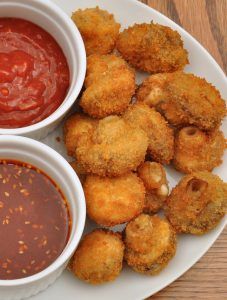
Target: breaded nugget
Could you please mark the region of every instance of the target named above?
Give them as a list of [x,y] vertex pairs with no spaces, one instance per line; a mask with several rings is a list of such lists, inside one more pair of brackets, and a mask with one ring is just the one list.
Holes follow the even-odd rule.
[[162,219],[157,216],[151,216],[144,214],[142,214],[127,224],[124,235],[125,248],[125,253],[124,257],[129,266],[133,268],[137,272],[143,273],[147,275],[154,275],[160,272],[165,267],[175,254],[176,250],[176,235],[174,231],[170,225],[167,220]]
[[116,116],[109,116],[99,121],[94,131],[80,140],[80,144],[76,149],[76,157],[79,162],[87,172],[101,176],[119,176],[132,170],[136,170],[136,169],[144,159],[148,145],[148,138],[144,131],[139,128],[130,126],[124,119]]
[[165,164],[169,164],[171,159],[173,158],[174,144],[174,138],[173,131],[168,125],[164,118],[158,112],[151,108],[147,105],[142,103],[138,103],[131,105],[124,115],[125,120],[127,120],[133,126],[138,126],[146,132],[148,136],[149,140],[148,152],[151,156],[153,160]]
[[86,177],[87,174],[84,168],[75,160],[76,161],[70,162],[71,167],[73,168],[77,175],[82,185],[84,184]]
[[194,125],[203,130],[211,130],[219,126],[226,113],[225,103],[217,89],[205,80],[194,75],[181,72],[177,72],[173,73],[157,74],[145,79],[137,92],[137,99],[147,104],[151,107],[155,107],[161,114],[163,114],[170,124],[178,127],[182,127],[190,125]]
[[94,8],[88,8],[83,10],[79,9],[72,14],[72,19],[78,28],[82,36],[85,45],[87,56],[93,54],[106,54],[110,53],[114,49],[117,38],[119,34],[120,24],[115,21],[114,16],[106,11],[101,9],[98,6]]
[[64,125],[64,140],[66,147],[68,155],[73,156],[74,156],[76,147],[80,144],[79,143],[80,137],[92,131],[94,126],[96,123],[96,121],[85,115],[80,113],[75,113],[68,118]]
[[179,34],[179,33],[166,26],[152,23],[148,24],[145,23],[141,24],[136,24],[120,33],[116,45],[117,49],[124,58],[134,67],[147,72],[152,73],[172,72],[174,71],[183,69],[186,64],[188,64],[188,53],[183,47],[183,43]]
[[203,234],[214,228],[225,214],[227,210],[227,184],[222,181],[218,176],[206,171],[201,172],[194,172],[188,175],[184,176],[171,193],[167,199],[166,206],[166,215],[174,228],[178,232],[197,234]]
[[119,114],[125,111],[127,108],[135,91],[135,72],[129,68],[126,62],[121,58],[114,55],[92,55],[88,57],[87,66],[87,73],[85,81],[86,90],[84,92],[80,101],[80,105],[86,113],[93,117],[102,118],[112,114]]
[[173,162],[176,169],[182,172],[186,173],[190,173],[196,171],[211,171],[215,167],[222,163],[222,156],[226,147],[226,142],[222,132],[219,130],[215,130],[211,132],[206,132],[199,130],[197,127],[191,126],[182,129],[178,132],[175,138],[175,147],[174,158]]
[[136,176],[137,175],[131,172],[119,177],[109,178],[104,178],[93,175],[88,175],[84,185],[84,189],[88,216],[98,224],[105,226],[113,226],[124,223],[129,221],[138,215],[143,211],[145,194],[145,189],[142,180]]
[[147,213],[155,213],[162,208],[165,202],[169,192],[168,184],[165,170],[161,164],[154,162],[146,161],[140,165],[137,171],[139,176],[142,180],[146,189],[144,212]]
[[92,284],[99,284],[114,280],[120,273],[122,269],[123,256],[124,252],[124,245],[122,241],[121,235],[108,230],[97,229],[92,232],[84,236],[77,249],[74,255],[70,265],[72,272],[80,279]]

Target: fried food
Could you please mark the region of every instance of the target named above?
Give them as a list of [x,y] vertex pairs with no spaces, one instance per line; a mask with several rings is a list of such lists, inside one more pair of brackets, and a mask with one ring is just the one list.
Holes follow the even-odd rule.
[[144,212],[147,213],[155,213],[162,208],[165,202],[169,192],[168,184],[166,176],[165,170],[161,164],[154,162],[146,161],[140,165],[137,171],[138,175],[142,180],[146,189]]
[[124,223],[129,221],[138,215],[143,211],[145,194],[145,189],[142,180],[136,176],[137,175],[131,172],[120,177],[108,178],[104,178],[93,175],[88,175],[84,185],[84,189],[88,216],[98,224],[105,226],[113,226]]
[[117,49],[124,58],[134,67],[147,72],[152,73],[172,72],[174,71],[183,69],[186,64],[188,64],[188,53],[183,47],[183,43],[178,32],[173,30],[169,27],[158,24],[151,23],[149,24],[144,23],[142,24],[136,24],[120,33],[116,45]]
[[101,9],[98,6],[94,8],[88,8],[83,10],[79,9],[72,14],[72,19],[78,28],[82,36],[85,45],[87,56],[93,54],[106,54],[110,53],[114,49],[117,38],[119,34],[120,24],[115,21],[114,16],[106,11]]
[[121,58],[114,55],[92,55],[88,57],[87,64],[87,73],[85,81],[86,90],[84,92],[80,101],[80,105],[86,113],[95,118],[102,118],[112,114],[119,114],[125,111],[127,108],[135,91],[135,72],[129,68],[126,62]]
[[71,262],[70,266],[73,273],[80,279],[92,284],[99,284],[114,280],[120,273],[122,269],[123,256],[124,252],[124,245],[122,241],[121,235],[108,230],[97,229],[92,232],[84,236],[77,249]]
[[94,130],[87,135],[84,135],[76,149],[76,156],[77,160],[87,172],[101,176],[119,176],[132,170],[136,170],[136,169],[144,159],[148,145],[148,138],[144,131],[139,128],[130,126],[126,121],[119,117],[115,116],[109,116],[99,121]]
[[166,216],[176,231],[179,232],[197,234],[203,234],[214,228],[225,214],[227,210],[227,184],[222,181],[218,176],[206,171],[201,172],[194,172],[188,175],[184,176],[173,190],[167,199],[166,206]]
[[76,161],[70,162],[71,167],[73,168],[77,175],[82,185],[84,184],[86,177],[87,174],[83,167],[75,160]]
[[196,171],[212,171],[212,169],[222,163],[222,156],[226,147],[226,142],[223,133],[219,130],[215,130],[211,132],[206,132],[199,130],[197,127],[192,126],[186,127],[180,130],[176,136],[175,141],[175,147],[174,158],[173,162],[176,169],[182,172],[186,173],[190,173]]
[[90,133],[93,129],[96,123],[97,122],[84,114],[80,113],[75,113],[68,118],[64,125],[64,140],[66,147],[68,155],[73,156],[74,156],[76,147],[79,145],[79,141],[81,137],[87,133]]
[[160,272],[165,267],[175,254],[176,250],[176,235],[174,231],[170,225],[167,220],[162,219],[157,216],[150,216],[145,214],[141,214],[140,216],[128,223],[125,230],[124,239],[126,249],[124,257],[129,266],[133,268],[137,272],[143,273],[147,275],[154,275]]
[[211,130],[219,126],[226,113],[225,103],[217,89],[205,80],[194,75],[181,72],[176,72],[172,73],[158,74],[146,78],[140,87],[137,92],[137,100],[146,103],[151,107],[155,107],[167,119],[170,124],[178,127],[182,127],[190,125],[194,125],[203,130]]
[[138,126],[145,131],[148,136],[149,140],[148,153],[151,155],[152,159],[163,164],[169,164],[171,159],[173,158],[174,144],[174,138],[173,131],[168,125],[164,118],[158,112],[151,108],[147,105],[142,103],[138,103],[131,105],[124,115],[125,120],[127,120],[133,126]]

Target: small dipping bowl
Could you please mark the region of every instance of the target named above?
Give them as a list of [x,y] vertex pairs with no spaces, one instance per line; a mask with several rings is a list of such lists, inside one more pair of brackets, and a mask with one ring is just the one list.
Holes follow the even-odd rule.
[[47,146],[37,141],[25,137],[5,135],[6,136],[0,136],[0,159],[13,160],[24,162],[30,164],[46,173],[59,187],[66,198],[69,207],[71,222],[71,229],[68,241],[63,251],[57,259],[43,271],[28,277],[12,280],[0,280],[0,300],[20,300],[32,296],[45,289],[57,279],[66,267],[78,244],[82,235],[85,223],[86,213],[86,207],[84,193],[80,182],[75,172],[66,160],[54,150]]
[[39,26],[48,32],[56,40],[63,51],[68,63],[70,74],[70,83],[68,92],[65,99],[59,107],[47,118],[35,124],[28,126],[19,128],[11,129],[0,128],[0,135],[4,134],[21,135],[37,139],[42,139],[57,127],[63,118],[75,102],[82,87],[84,81],[86,69],[86,56],[84,44],[78,29],[68,15],[61,10],[56,4],[49,0],[22,0],[18,1],[10,0],[0,0],[0,18],[5,17],[20,18],[31,22]]

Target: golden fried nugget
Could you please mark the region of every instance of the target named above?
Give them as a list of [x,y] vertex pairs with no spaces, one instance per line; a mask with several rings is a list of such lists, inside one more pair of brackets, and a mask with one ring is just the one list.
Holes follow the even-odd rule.
[[125,248],[125,253],[124,257],[129,266],[133,268],[137,272],[143,273],[147,275],[154,275],[160,272],[165,267],[175,254],[176,250],[176,235],[174,231],[170,225],[167,220],[162,219],[157,216],[151,216],[144,214],[142,214],[127,224],[124,235]]
[[139,128],[130,126],[124,119],[116,116],[109,116],[99,121],[94,131],[80,140],[80,144],[76,149],[76,156],[77,160],[83,167],[86,171],[88,173],[96,174],[100,176],[119,176],[132,170],[136,170],[136,169],[144,159],[148,145],[148,138],[144,131]]
[[194,75],[180,72],[157,74],[146,78],[140,87],[137,92],[137,100],[146,103],[151,107],[155,107],[161,114],[163,114],[170,124],[178,127],[182,127],[190,125],[194,125],[203,130],[211,130],[219,126],[226,113],[226,108],[225,103],[217,89],[205,80]]
[[79,138],[87,133],[91,132],[96,122],[96,121],[85,115],[80,113],[75,113],[68,118],[64,125],[64,140],[66,147],[68,155],[73,156],[74,156],[76,147],[79,145]]
[[145,189],[142,180],[136,176],[137,175],[131,172],[119,177],[109,178],[104,178],[93,175],[87,176],[84,186],[84,189],[88,216],[98,224],[105,226],[113,226],[124,223],[129,221],[138,215],[143,211],[145,194]]
[[80,105],[86,113],[93,117],[102,118],[112,114],[119,114],[125,111],[127,108],[135,91],[135,72],[129,68],[126,62],[121,58],[114,55],[92,55],[88,57],[87,69],[87,73],[85,81],[86,90],[84,92],[80,101]]
[[116,45],[117,49],[124,58],[133,66],[138,69],[152,73],[172,72],[174,71],[183,69],[186,64],[188,64],[188,53],[183,47],[183,43],[178,32],[173,30],[169,27],[158,24],[151,23],[149,24],[144,23],[142,24],[136,24],[120,33]]
[[192,126],[186,127],[180,130],[176,136],[175,141],[175,147],[174,158],[173,162],[176,169],[182,172],[186,173],[190,173],[196,171],[211,171],[215,167],[222,163],[222,156],[226,147],[226,142],[223,133],[219,130],[215,130],[211,132],[206,132],[199,130],[197,127]]
[[77,175],[82,185],[84,184],[86,177],[87,174],[84,168],[75,160],[76,161],[70,162],[71,167],[73,168]]
[[92,232],[84,236],[77,249],[74,255],[70,265],[72,272],[80,279],[92,284],[99,284],[114,280],[120,273],[122,269],[123,256],[124,252],[124,245],[121,238],[121,235],[108,230],[97,229]]
[[110,53],[114,49],[117,38],[119,34],[120,24],[115,21],[114,16],[106,11],[101,9],[98,6],[94,8],[88,8],[83,10],[79,9],[72,14],[72,19],[78,28],[82,36],[85,45],[87,56],[93,54],[106,54]]
[[218,223],[225,214],[227,210],[227,184],[222,181],[218,176],[206,171],[201,172],[194,172],[188,175],[184,176],[174,189],[173,189],[166,202],[166,216],[176,231],[179,232],[197,234],[203,234],[217,226]]
[[168,184],[166,176],[165,170],[161,164],[154,162],[147,161],[143,163],[142,163],[137,170],[138,174],[138,175],[142,180],[146,189],[144,212],[147,213],[155,213],[162,208],[165,202],[169,192]]
[[131,105],[124,115],[125,120],[127,120],[133,126],[138,126],[146,132],[148,136],[149,140],[148,152],[151,156],[153,160],[165,164],[169,164],[171,159],[173,158],[174,144],[174,138],[173,131],[168,125],[164,118],[158,112],[151,108],[147,105],[142,103],[138,103]]

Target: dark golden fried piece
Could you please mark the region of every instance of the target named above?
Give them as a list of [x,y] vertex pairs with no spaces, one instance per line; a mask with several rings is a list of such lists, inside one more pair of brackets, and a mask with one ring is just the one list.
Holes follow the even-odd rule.
[[172,72],[174,71],[183,69],[186,64],[188,64],[188,56],[187,52],[183,47],[183,43],[179,34],[179,33],[166,26],[152,23],[148,24],[137,24],[124,30],[119,36],[116,45],[117,49],[126,60],[133,66],[138,69],[152,73]]
[[64,125],[64,139],[68,155],[73,156],[74,156],[76,147],[79,145],[79,141],[81,137],[87,133],[88,133],[92,132],[93,128],[96,123],[96,121],[85,115],[80,113],[75,113],[68,118]]
[[129,221],[138,215],[143,211],[145,194],[145,189],[142,180],[133,173],[129,173],[119,177],[111,178],[104,178],[93,175],[87,176],[84,186],[84,189],[88,216],[97,223],[104,226],[113,226],[124,223]]
[[124,250],[124,245],[121,238],[120,234],[105,230],[97,229],[92,232],[84,236],[78,247],[70,264],[70,268],[75,275],[80,279],[93,284],[99,284],[114,280],[120,273],[122,269],[122,265]]
[[76,173],[82,185],[84,184],[86,177],[87,174],[83,167],[76,161],[72,161],[74,162],[70,162],[70,164]]
[[148,136],[149,140],[148,152],[152,157],[152,159],[158,162],[165,164],[169,164],[171,159],[173,158],[174,142],[174,138],[173,131],[168,125],[164,118],[154,109],[151,109],[148,105],[141,103],[137,103],[132,105],[131,105],[124,115],[124,119],[128,121],[132,126],[138,126],[145,131]]
[[87,73],[85,81],[86,90],[84,92],[80,101],[80,105],[86,113],[93,117],[102,118],[112,114],[119,114],[125,111],[127,108],[135,91],[135,72],[129,68],[126,62],[121,58],[114,55],[92,55],[88,57],[87,66]]
[[180,130],[177,135],[175,139],[174,165],[176,169],[182,172],[186,173],[190,173],[196,171],[211,171],[215,167],[222,163],[222,156],[226,147],[226,142],[222,132],[220,130],[216,130],[209,133],[202,131],[195,127],[186,127]]
[[156,74],[145,79],[137,92],[137,99],[147,104],[151,107],[155,107],[161,114],[163,114],[170,124],[179,127],[183,127],[189,125],[194,125],[203,130],[210,130],[215,128],[220,125],[221,121],[226,113],[225,101],[222,99],[218,90],[204,79],[198,77],[194,75],[181,72],[176,72],[174,73]]
[[145,201],[144,212],[147,213],[155,213],[162,208],[165,202],[169,192],[168,183],[166,177],[166,175],[165,170],[161,164],[154,162],[146,161],[140,165],[137,171],[139,176],[142,180],[146,189]]
[[82,36],[85,46],[87,55],[96,54],[106,54],[110,53],[114,49],[117,38],[119,34],[120,24],[116,22],[113,15],[104,10],[102,10],[98,7],[94,8],[88,8],[83,10],[79,9],[72,14],[72,19],[78,28]]
[[144,159],[148,145],[148,138],[144,131],[139,128],[132,128],[127,122],[121,118],[116,116],[110,116],[99,121],[94,131],[80,139],[80,144],[76,149],[76,156],[77,160],[88,173],[96,174],[100,176],[119,176],[137,168]]
[[124,239],[126,248],[124,257],[129,266],[133,268],[137,272],[143,273],[147,275],[154,275],[160,272],[165,267],[175,254],[176,250],[176,235],[169,223],[165,220],[162,219],[157,216],[151,216],[144,214],[142,214],[135,219],[127,224],[125,231],[125,235]]
[[180,232],[196,234],[203,234],[214,228],[225,214],[227,210],[227,184],[222,181],[217,175],[205,171],[203,172],[195,172],[182,178],[181,180],[173,190],[167,199],[166,206],[166,215],[170,222],[177,232]]

